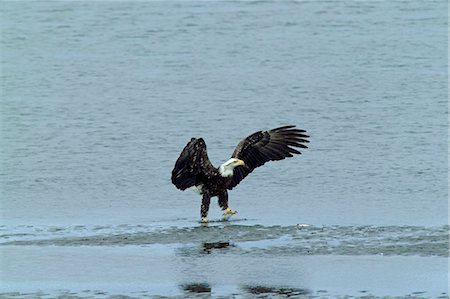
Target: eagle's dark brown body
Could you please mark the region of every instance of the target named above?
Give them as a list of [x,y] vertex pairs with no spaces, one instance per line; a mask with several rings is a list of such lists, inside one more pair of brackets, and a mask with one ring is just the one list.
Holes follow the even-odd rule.
[[213,166],[208,157],[206,149],[206,144],[202,138],[192,138],[190,142],[186,145],[175,164],[172,174],[172,182],[178,189],[183,190],[193,187],[202,195],[201,217],[205,221],[209,208],[210,198],[216,195],[219,199],[219,205],[223,210],[230,211],[228,207],[228,190],[232,189],[243,179],[256,168],[264,164],[269,161],[280,160],[293,156],[293,154],[301,154],[296,148],[308,148],[304,143],[308,143],[306,131],[294,128],[296,126],[286,126],[266,131],[259,131],[254,133],[241,141],[236,148],[232,155],[232,158],[217,168]]

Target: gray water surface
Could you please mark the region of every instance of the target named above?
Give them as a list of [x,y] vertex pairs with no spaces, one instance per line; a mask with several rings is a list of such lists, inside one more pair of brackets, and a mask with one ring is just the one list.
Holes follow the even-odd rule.
[[[444,1],[392,1],[358,2],[351,1],[151,2],[44,2],[1,2],[1,92],[0,113],[1,276],[3,297],[53,297],[58,295],[83,297],[136,296],[194,296],[197,287],[214,296],[288,296],[283,290],[297,296],[390,296],[445,297],[448,293],[448,48],[448,3]],[[229,222],[220,222],[221,214],[216,204],[211,204],[209,227],[199,225],[200,200],[194,192],[180,192],[170,183],[170,172],[181,150],[191,137],[204,137],[210,158],[216,166],[228,159],[239,141],[250,133],[292,123],[309,132],[311,143],[301,156],[259,167],[230,193],[230,206],[240,212]]]

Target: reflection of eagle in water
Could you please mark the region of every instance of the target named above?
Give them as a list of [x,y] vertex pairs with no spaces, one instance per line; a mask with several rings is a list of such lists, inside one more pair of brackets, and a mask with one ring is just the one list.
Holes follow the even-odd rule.
[[305,134],[305,130],[298,129],[293,126],[285,126],[266,131],[259,131],[254,133],[241,141],[237,146],[230,159],[224,163],[218,168],[214,167],[207,156],[206,144],[202,138],[192,138],[190,142],[186,145],[176,163],[172,172],[172,182],[179,190],[184,190],[190,187],[202,195],[202,199],[201,212],[202,222],[207,222],[207,216],[211,197],[217,196],[220,206],[224,211],[224,216],[235,214],[228,206],[228,194],[227,190],[231,190],[253,170],[269,161],[281,160],[294,155],[291,154],[302,154],[293,147],[302,148],[308,148],[304,143],[310,142],[306,139],[310,136]]

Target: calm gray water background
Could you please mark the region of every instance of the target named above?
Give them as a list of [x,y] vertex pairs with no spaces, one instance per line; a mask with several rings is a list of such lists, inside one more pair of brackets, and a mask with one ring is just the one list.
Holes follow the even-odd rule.
[[[250,251],[255,261],[284,266],[286,276],[272,274],[292,286],[298,283],[288,271],[300,268],[322,269],[322,259],[310,263],[297,259],[309,254],[338,256],[375,255],[386,252],[393,256],[409,256],[398,264],[387,262],[379,275],[416,263],[430,264],[438,256],[430,284],[418,289],[401,288],[402,275],[392,278],[392,287],[368,289],[378,295],[403,295],[420,290],[436,296],[446,291],[448,244],[448,98],[447,52],[447,1],[387,1],[365,2],[342,1],[230,2],[1,2],[1,154],[0,183],[3,260],[21,261],[13,253],[48,246],[104,246],[109,250],[121,245],[120,259],[147,244],[168,244],[151,252],[165,252],[167,260],[189,256],[189,248],[196,242],[221,239],[212,230],[191,231],[198,226],[200,201],[195,192],[180,192],[169,182],[172,166],[190,137],[205,137],[210,158],[216,166],[228,159],[240,139],[255,131],[293,123],[310,133],[311,147],[295,158],[265,165],[246,178],[230,195],[230,206],[240,212],[232,223],[213,223],[210,228],[232,228],[224,238],[238,245],[210,262],[220,264],[223,258],[255,268],[240,253],[256,241],[261,251]],[[4,291],[54,290],[56,282],[20,284],[32,270],[50,265],[68,266],[50,258],[24,266],[22,272],[3,271]],[[163,282],[145,284],[147,293],[177,295],[168,290],[181,283],[203,270],[204,260],[193,252],[191,269],[201,269],[182,275],[162,274]],[[298,223],[311,225],[306,236],[311,236],[322,226],[326,236],[310,240],[329,244],[311,248],[296,231]],[[354,276],[328,291],[343,295],[355,293]],[[219,265],[211,282],[206,275],[195,280],[215,286],[221,278]],[[315,292],[328,286],[314,280],[306,287]],[[238,283],[230,278],[226,288],[215,292],[226,295]],[[215,203],[211,205],[210,218],[217,221],[221,214]],[[88,263],[84,255],[71,264]],[[141,273],[128,264],[129,273]],[[161,239],[156,229],[169,237]],[[425,262],[412,256],[425,256]],[[131,246],[128,252],[122,246]]]

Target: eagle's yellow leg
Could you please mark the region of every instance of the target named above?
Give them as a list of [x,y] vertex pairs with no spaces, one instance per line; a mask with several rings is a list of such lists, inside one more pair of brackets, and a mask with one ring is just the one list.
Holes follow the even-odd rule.
[[227,215],[233,215],[237,213],[237,211],[234,211],[229,208],[226,208],[223,214],[224,216]]
[[207,217],[203,217],[202,216],[201,221],[203,224],[208,223],[208,218]]
[[224,211],[223,215],[223,219],[226,220],[227,220],[233,215],[237,213],[237,211],[234,211],[229,208],[226,208]]

